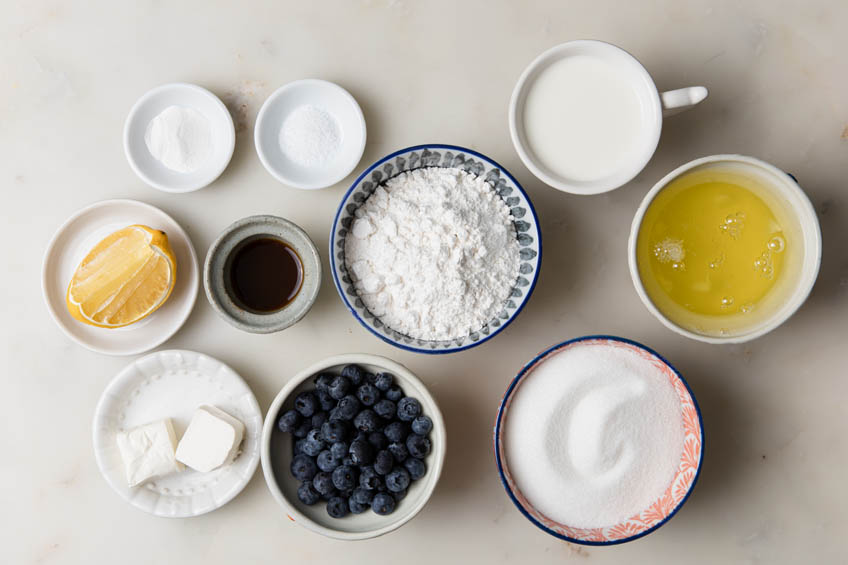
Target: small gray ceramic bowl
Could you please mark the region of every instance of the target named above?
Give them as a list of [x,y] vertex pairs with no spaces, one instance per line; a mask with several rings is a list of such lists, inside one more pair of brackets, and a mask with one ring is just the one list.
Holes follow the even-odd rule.
[[[316,247],[304,230],[286,219],[269,215],[258,215],[241,219],[228,226],[211,245],[205,260],[203,278],[204,286],[209,303],[223,319],[238,329],[253,333],[270,333],[282,330],[294,324],[304,317],[315,302],[321,285],[322,269],[320,257]],[[280,310],[264,313],[251,311],[233,299],[231,284],[227,275],[234,252],[248,242],[262,237],[269,237],[281,240],[295,250],[301,260],[303,271],[301,288],[295,298]]]

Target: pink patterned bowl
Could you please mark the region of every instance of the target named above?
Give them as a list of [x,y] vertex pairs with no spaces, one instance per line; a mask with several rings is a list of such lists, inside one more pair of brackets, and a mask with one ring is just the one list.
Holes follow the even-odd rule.
[[[664,524],[679,510],[690,494],[698,478],[701,467],[704,437],[700,410],[688,385],[674,367],[654,351],[634,341],[612,336],[585,336],[561,343],[542,352],[526,365],[511,382],[500,405],[494,429],[494,445],[499,474],[507,493],[520,512],[539,528],[554,536],[574,543],[588,545],[609,545],[628,542],[649,534]],[[503,429],[514,393],[528,375],[547,358],[568,348],[587,345],[603,345],[628,349],[649,360],[670,380],[680,399],[682,421],[684,433],[684,445],[677,471],[674,478],[663,494],[647,508],[620,523],[601,528],[577,528],[551,520],[533,507],[521,492],[511,475],[502,437]]]

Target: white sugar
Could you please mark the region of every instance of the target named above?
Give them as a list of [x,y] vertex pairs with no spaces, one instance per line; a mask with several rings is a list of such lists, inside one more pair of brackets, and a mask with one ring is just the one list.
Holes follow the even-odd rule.
[[480,329],[502,311],[518,276],[519,250],[510,210],[485,180],[459,169],[424,168],[400,174],[379,187],[357,211],[345,245],[345,262],[358,294],[369,311],[389,327],[411,337],[430,340],[445,340],[464,337]]
[[283,122],[279,137],[280,148],[287,158],[300,166],[312,168],[326,165],[332,161],[338,153],[341,145],[342,133],[338,123],[332,115],[322,108],[312,105],[303,105],[292,111]]
[[513,394],[504,427],[504,444],[508,467],[517,486],[533,507],[552,520],[577,528],[595,528],[613,526],[648,508],[671,484],[680,461],[684,439],[679,398],[668,378],[648,360],[631,350],[604,344],[578,344],[553,355],[531,372]]

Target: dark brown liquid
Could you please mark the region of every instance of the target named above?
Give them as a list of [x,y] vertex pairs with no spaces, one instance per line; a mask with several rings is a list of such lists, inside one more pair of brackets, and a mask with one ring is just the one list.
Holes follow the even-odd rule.
[[264,237],[247,242],[236,251],[230,265],[230,283],[236,299],[249,309],[260,312],[271,312],[281,309],[293,300],[301,288],[303,275],[302,263],[296,251],[280,240],[268,237]]

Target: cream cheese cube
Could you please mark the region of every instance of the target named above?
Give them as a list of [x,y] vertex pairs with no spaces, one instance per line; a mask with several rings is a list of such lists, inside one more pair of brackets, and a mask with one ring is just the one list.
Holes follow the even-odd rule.
[[122,431],[117,434],[117,443],[126,471],[127,481],[130,487],[139,485],[150,479],[162,476],[174,472],[182,471],[185,467],[175,459],[176,437],[171,420],[167,418],[140,426],[127,431]]
[[188,427],[177,447],[176,454],[176,459],[180,462],[195,470],[202,472],[208,472],[234,460],[236,456],[244,434],[244,425],[238,420],[216,407],[203,405],[196,410]]

